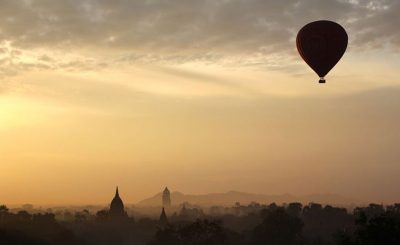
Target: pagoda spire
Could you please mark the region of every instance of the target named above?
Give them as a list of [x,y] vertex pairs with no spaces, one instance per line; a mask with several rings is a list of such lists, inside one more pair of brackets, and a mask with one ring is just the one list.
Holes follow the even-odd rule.
[[170,192],[168,188],[166,186],[162,194],[162,206],[168,209],[171,205],[171,201]]
[[159,225],[162,227],[164,227],[168,225],[168,219],[164,208],[163,206],[159,221]]
[[119,218],[123,217],[127,217],[127,214],[124,209],[124,205],[122,200],[119,195],[119,190],[117,185],[116,188],[115,195],[111,202],[109,211],[110,217]]

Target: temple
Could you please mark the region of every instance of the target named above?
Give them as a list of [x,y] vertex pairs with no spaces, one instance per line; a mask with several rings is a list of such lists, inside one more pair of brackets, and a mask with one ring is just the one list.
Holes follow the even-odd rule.
[[110,218],[126,218],[127,216],[127,214],[124,208],[124,205],[122,200],[119,195],[119,192],[118,187],[117,185],[115,195],[111,202],[110,206],[109,215]]
[[167,187],[166,187],[163,192],[162,199],[162,205],[164,208],[168,208],[172,205],[171,204],[170,192]]
[[167,226],[168,224],[168,219],[166,214],[165,211],[165,210],[163,206],[159,221],[159,226],[163,228]]

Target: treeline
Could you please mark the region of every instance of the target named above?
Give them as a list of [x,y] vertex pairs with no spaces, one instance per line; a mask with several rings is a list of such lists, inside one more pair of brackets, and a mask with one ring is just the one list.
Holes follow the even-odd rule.
[[[346,209],[312,203],[304,207],[299,203],[293,203],[284,206],[270,205],[262,208],[258,213],[250,213],[241,216],[225,215],[219,216],[217,221],[203,220],[199,219],[192,223],[184,225],[170,225],[157,231],[156,237],[149,245],[174,244],[202,244],[215,245],[219,244],[268,245],[391,245],[400,244],[400,204],[385,207],[381,205],[371,204],[367,207],[354,209],[352,214],[348,213]],[[255,204],[247,206],[236,205],[237,212],[241,213],[260,208],[260,205]]]
[[31,214],[26,211],[20,211],[17,213],[11,213],[6,206],[0,204],[0,244],[9,245],[42,244],[85,244],[77,239],[73,232],[56,221],[54,213],[41,213]]
[[185,245],[189,244],[194,245],[297,245],[400,245],[400,204],[387,206],[372,204],[366,207],[355,208],[350,214],[346,209],[312,203],[305,206],[299,203],[292,203],[280,206],[275,204],[265,205],[254,203],[248,206],[237,204],[226,212],[220,208],[213,207],[213,212],[204,213],[199,207],[189,207],[185,205],[177,212],[168,215],[167,221],[147,218],[115,220],[108,218],[106,209],[93,214],[85,210],[76,212],[72,221],[57,221],[53,213],[33,214],[23,211],[15,213],[10,212],[6,206],[0,206],[0,244],[110,244]]

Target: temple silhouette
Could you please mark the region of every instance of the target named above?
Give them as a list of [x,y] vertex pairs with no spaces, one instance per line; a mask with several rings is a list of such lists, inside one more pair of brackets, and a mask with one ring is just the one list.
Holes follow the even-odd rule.
[[165,209],[169,208],[171,205],[171,201],[170,192],[168,188],[169,187],[165,187],[165,188],[162,195],[162,208],[159,220],[159,226],[162,227],[166,227],[168,224],[168,220]]
[[120,219],[127,218],[128,216],[126,211],[125,210],[123,202],[119,195],[119,192],[118,187],[117,185],[115,195],[111,202],[109,212],[109,218],[114,219]]
[[[126,212],[124,204],[119,194],[119,190],[117,185],[116,189],[115,194],[110,204],[110,209],[109,207],[108,213],[106,210],[106,215],[109,221],[121,221],[125,220],[129,218],[127,212]],[[160,226],[165,227],[168,223],[168,221],[166,213],[166,209],[170,207],[171,207],[171,201],[170,192],[169,190],[166,186],[165,188],[162,195],[162,206],[161,213],[159,221]]]
[[159,226],[163,228],[167,226],[169,224],[167,216],[165,210],[165,209],[163,206],[159,220]]
[[169,208],[171,205],[170,191],[169,191],[168,187],[165,187],[164,192],[163,190],[162,201],[162,206],[165,208]]

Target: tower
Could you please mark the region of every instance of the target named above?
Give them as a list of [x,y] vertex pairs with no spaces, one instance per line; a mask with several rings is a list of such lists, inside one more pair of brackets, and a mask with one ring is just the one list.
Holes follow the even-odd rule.
[[127,217],[127,214],[124,209],[124,205],[122,200],[119,195],[118,187],[117,185],[115,195],[111,202],[110,207],[109,213],[110,217]]
[[168,221],[165,211],[164,207],[163,206],[159,221],[159,225],[164,228],[164,227],[168,225]]
[[165,208],[167,208],[171,206],[171,203],[170,192],[167,187],[166,187],[163,192],[162,199],[162,206]]

